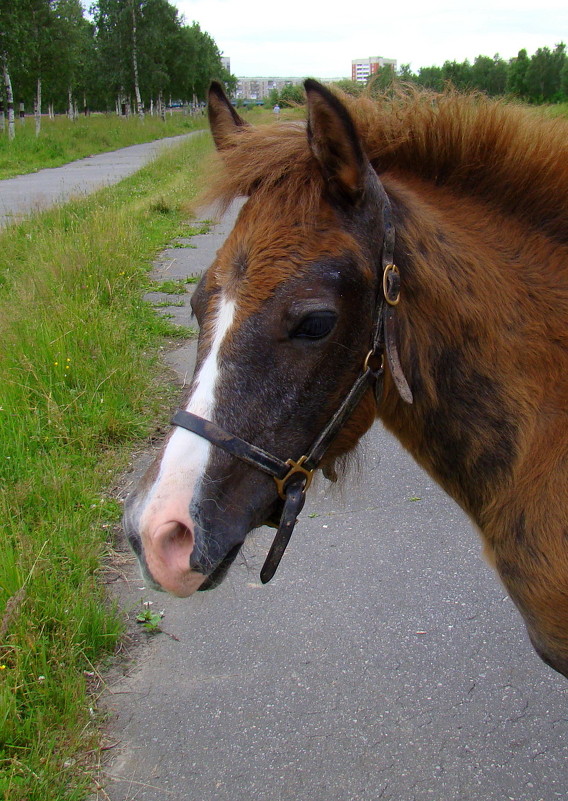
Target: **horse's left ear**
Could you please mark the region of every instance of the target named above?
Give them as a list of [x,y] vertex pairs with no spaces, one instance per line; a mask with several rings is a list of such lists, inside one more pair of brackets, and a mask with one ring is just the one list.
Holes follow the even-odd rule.
[[307,96],[308,114],[308,138],[311,150],[318,161],[331,193],[339,199],[353,203],[361,197],[365,184],[369,162],[364,152],[352,118],[347,109],[335,95],[315,80],[309,78],[304,84]]
[[208,114],[211,130],[217,150],[222,150],[228,147],[227,142],[227,136],[244,127],[248,126],[248,123],[240,117],[228,99],[222,86],[219,82],[213,81],[210,87],[208,97]]

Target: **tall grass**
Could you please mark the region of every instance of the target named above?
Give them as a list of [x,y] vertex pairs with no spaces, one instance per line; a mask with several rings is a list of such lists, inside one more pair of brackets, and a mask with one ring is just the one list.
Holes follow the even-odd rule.
[[35,134],[35,123],[33,118],[27,117],[24,124],[16,120],[16,136],[13,142],[9,140],[6,132],[0,136],[0,179],[35,171],[42,168],[59,166],[73,160],[131,145],[177,135],[207,127],[204,117],[191,117],[179,112],[166,115],[166,120],[147,115],[142,122],[138,117],[121,118],[113,114],[95,114],[72,121],[62,115],[53,119],[43,118],[39,138]]
[[160,369],[156,354],[163,337],[179,334],[141,299],[151,258],[173,235],[184,232],[184,208],[196,192],[199,166],[210,147],[208,136],[188,140],[131,178],[88,199],[38,216],[0,233],[0,613],[0,795],[7,801],[59,801],[84,798],[89,781],[86,757],[96,741],[88,691],[94,664],[113,651],[122,627],[120,615],[107,603],[101,581],[108,531],[119,518],[119,509],[108,490],[118,469],[124,466],[135,441],[148,434],[159,409],[169,402],[167,384],[156,380]]

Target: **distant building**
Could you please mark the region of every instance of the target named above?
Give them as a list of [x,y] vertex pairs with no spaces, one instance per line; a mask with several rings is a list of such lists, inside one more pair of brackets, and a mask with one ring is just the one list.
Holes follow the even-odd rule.
[[226,69],[229,74],[230,72],[230,57],[228,57],[222,56],[220,60],[222,65],[224,69]]
[[356,59],[352,60],[352,80],[365,83],[370,75],[376,74],[379,68],[386,66],[391,66],[395,71],[397,67],[397,60],[385,58],[379,56],[375,57]]
[[286,86],[292,86],[304,83],[304,78],[292,77],[288,78],[284,77],[239,77],[235,94],[235,99],[244,99],[261,101],[268,97],[273,88],[280,92]]

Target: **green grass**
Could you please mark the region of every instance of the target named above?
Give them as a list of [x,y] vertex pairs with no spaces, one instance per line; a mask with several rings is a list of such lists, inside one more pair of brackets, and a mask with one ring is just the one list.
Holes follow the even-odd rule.
[[90,711],[93,667],[113,653],[123,627],[121,614],[110,605],[103,588],[112,566],[105,565],[110,535],[121,514],[110,490],[118,470],[124,468],[135,443],[148,436],[160,411],[170,405],[172,389],[160,374],[159,344],[180,332],[141,299],[148,286],[148,269],[154,255],[174,237],[189,235],[186,205],[197,191],[199,165],[211,147],[208,135],[184,142],[129,179],[90,198],[43,214],[0,233],[0,553],[0,796],[7,801],[77,801],[85,797],[90,783],[90,761],[97,748],[97,729]]
[[189,276],[182,279],[168,279],[161,282],[152,282],[148,284],[148,291],[159,292],[166,294],[186,294],[188,284],[195,284],[199,282],[200,276]]
[[23,125],[16,120],[16,138],[10,142],[6,131],[0,137],[0,179],[35,171],[42,168],[59,166],[65,163],[99,153],[161,138],[178,135],[206,127],[205,117],[192,117],[178,112],[166,115],[166,121],[147,115],[142,122],[135,115],[125,119],[112,114],[95,114],[72,121],[61,115],[54,119],[42,118],[40,137],[36,137],[34,118],[28,117]]
[[553,117],[561,117],[568,118],[568,103],[565,102],[544,107],[547,114]]

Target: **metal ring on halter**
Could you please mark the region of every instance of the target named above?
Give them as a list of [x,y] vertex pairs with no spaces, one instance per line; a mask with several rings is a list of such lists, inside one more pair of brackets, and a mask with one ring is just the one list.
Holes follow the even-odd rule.
[[370,350],[367,355],[364,362],[363,369],[364,374],[370,369],[373,373],[377,373],[384,369],[384,354],[380,354],[380,365],[377,369],[373,369],[371,365],[370,361],[373,357],[378,358],[379,356],[374,350]]
[[[391,263],[390,263],[385,266],[383,273],[383,292],[386,302],[391,306],[397,306],[400,300],[400,274],[397,266]],[[395,288],[395,294],[391,295],[392,287],[389,287],[389,279],[394,278]]]

